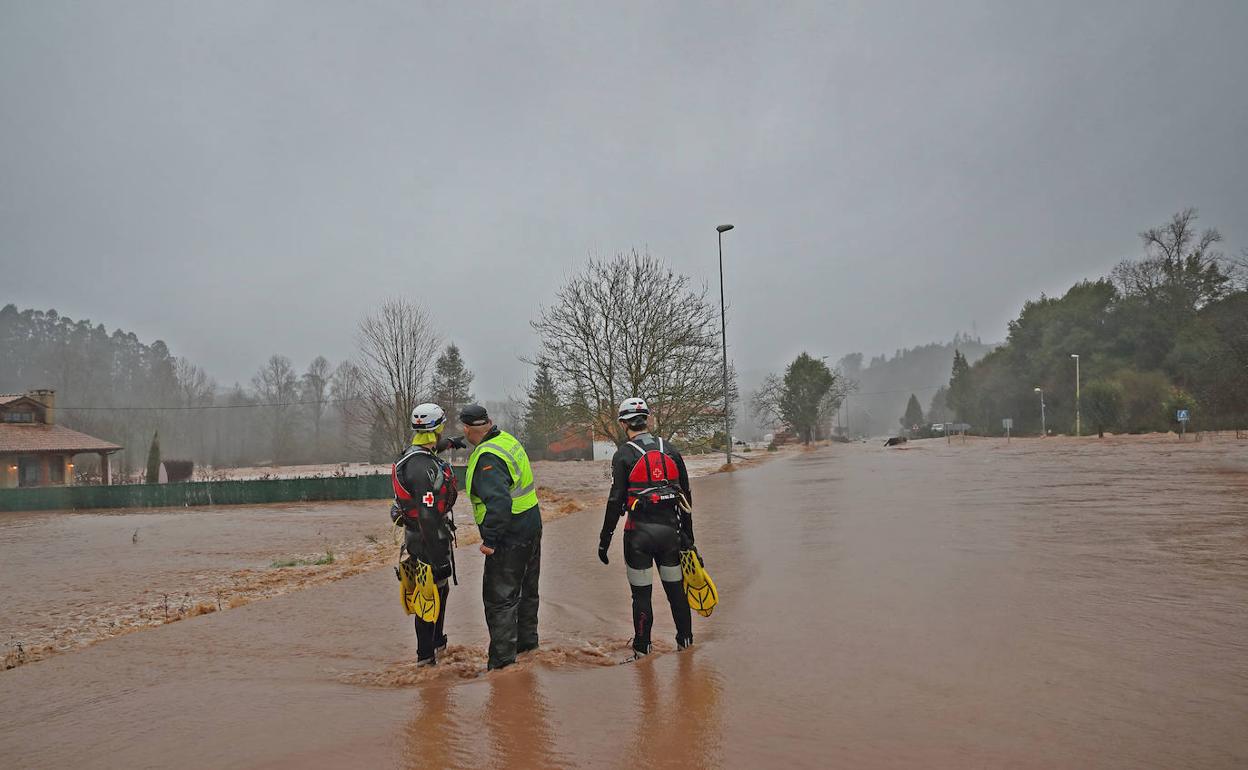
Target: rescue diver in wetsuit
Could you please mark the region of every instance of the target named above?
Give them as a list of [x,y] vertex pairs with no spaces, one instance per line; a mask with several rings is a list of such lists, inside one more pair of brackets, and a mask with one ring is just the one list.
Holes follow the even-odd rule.
[[679,649],[692,645],[691,610],[683,590],[680,551],[694,549],[691,509],[692,496],[686,466],[679,452],[669,443],[650,434],[648,430],[649,408],[641,398],[629,398],[620,405],[619,418],[629,439],[618,448],[612,460],[612,485],[607,502],[598,551],[599,560],[609,564],[608,550],[620,516],[627,514],[623,544],[627,575],[632,595],[633,649],[638,656],[648,654],[651,648],[653,564],[657,564],[660,577],[677,631],[676,640]]
[[538,648],[538,618],[542,523],[533,473],[526,453],[519,441],[493,423],[484,407],[474,404],[464,408],[459,416],[467,439],[474,447],[466,469],[465,490],[471,502],[482,539],[480,550],[486,557],[483,575],[483,601],[490,638],[488,669],[501,668],[515,662],[516,654]]
[[390,515],[392,522],[405,524],[405,547],[410,559],[422,561],[430,565],[440,598],[440,611],[435,622],[427,622],[416,614],[417,665],[435,665],[437,651],[446,649],[447,639],[443,632],[449,588],[448,581],[453,572],[454,527],[452,508],[457,498],[456,480],[450,465],[436,454],[451,447],[462,448],[466,446],[460,438],[444,439],[440,437],[446,424],[444,411],[437,404],[428,403],[416,406],[411,415],[411,424],[415,434],[411,446],[394,464],[392,478],[395,496]]

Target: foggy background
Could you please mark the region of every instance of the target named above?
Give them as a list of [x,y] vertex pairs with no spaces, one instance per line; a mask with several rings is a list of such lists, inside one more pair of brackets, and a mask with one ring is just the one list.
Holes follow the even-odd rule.
[[730,351],[745,390],[804,348],[831,359],[857,350],[871,356],[968,332],[995,342],[1026,298],[1056,293],[1141,251],[1136,233],[1189,204],[1222,233],[1227,254],[1247,246],[1248,3],[1056,3],[1009,8],[1000,3],[632,4],[614,9],[578,4],[502,5],[486,10],[402,2],[80,3],[11,1],[0,4],[0,304],[51,309],[163,341],[225,385],[247,381],[272,352],[290,356],[299,370],[317,354],[336,362],[353,355],[356,323],[383,299],[400,293],[428,304],[476,374],[475,392],[486,399],[519,393],[533,371],[516,359],[537,349],[528,321],[587,255],[645,248],[717,290],[715,224],[737,225],[724,239]]

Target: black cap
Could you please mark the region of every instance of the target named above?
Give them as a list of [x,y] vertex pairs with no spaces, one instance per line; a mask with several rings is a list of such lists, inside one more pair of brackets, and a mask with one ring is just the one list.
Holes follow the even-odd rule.
[[469,426],[479,426],[487,424],[490,420],[487,410],[483,406],[476,404],[471,404],[464,407],[459,414],[459,419],[462,424]]

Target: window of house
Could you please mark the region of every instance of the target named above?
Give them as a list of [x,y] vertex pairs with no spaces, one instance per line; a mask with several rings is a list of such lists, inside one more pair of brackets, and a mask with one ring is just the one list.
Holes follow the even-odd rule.
[[56,484],[62,484],[65,480],[65,462],[63,458],[59,457],[52,457],[49,462],[49,470],[50,482]]
[[28,456],[18,457],[17,465],[19,466],[18,476],[20,487],[31,487],[40,485],[40,463],[38,457]]
[[3,413],[3,421],[7,423],[34,423],[34,415],[32,411],[18,410],[8,411]]

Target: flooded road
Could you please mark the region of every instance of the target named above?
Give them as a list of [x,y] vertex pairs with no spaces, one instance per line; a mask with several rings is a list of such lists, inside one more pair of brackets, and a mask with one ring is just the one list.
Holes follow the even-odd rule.
[[[781,762],[787,767],[1237,767],[1248,757],[1248,442],[1159,440],[917,442],[898,452],[873,445],[835,446],[695,482],[699,544],[723,597],[712,619],[695,618],[696,648],[620,666],[629,633],[628,594],[617,537],[610,567],[596,561],[598,506],[547,525],[543,546],[542,650],[510,669],[480,677],[486,640],[479,599],[481,556],[471,549],[460,551],[461,584],[449,597],[450,661],[432,673],[410,669],[415,643],[388,568],[227,612],[190,619],[0,673],[0,758],[15,767],[590,767],[750,767]],[[656,645],[671,650],[674,631],[657,595]]]

